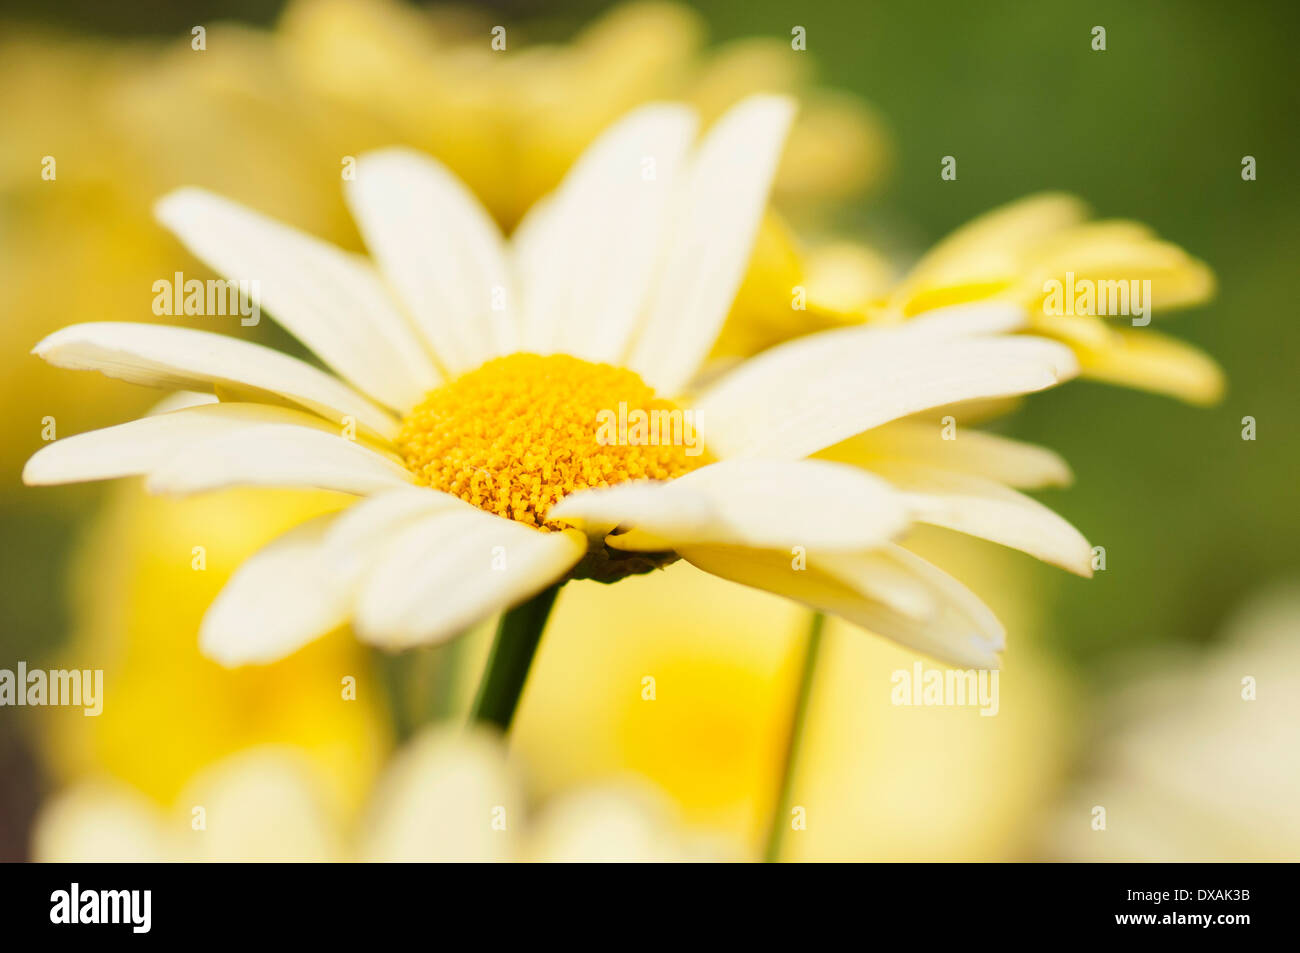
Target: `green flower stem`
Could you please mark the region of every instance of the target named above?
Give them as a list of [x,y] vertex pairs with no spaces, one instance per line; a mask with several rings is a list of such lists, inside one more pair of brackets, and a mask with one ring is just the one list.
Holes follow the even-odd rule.
[[376,674],[383,691],[383,695],[387,705],[395,739],[399,744],[410,737],[415,727],[411,716],[407,681],[405,669],[410,661],[403,655],[396,654],[374,648],[373,653]]
[[765,862],[777,862],[781,856],[785,833],[789,828],[789,810],[794,780],[798,767],[801,744],[806,724],[819,653],[823,639],[825,616],[817,611],[812,618],[807,636],[804,655],[781,769],[779,792],[773,808],[764,857]]
[[444,643],[395,653],[374,649],[375,670],[387,703],[395,739],[400,744],[429,724],[445,720],[454,715],[455,685],[464,638],[463,634]]
[[544,629],[561,584],[555,584],[540,592],[527,601],[507,611],[501,616],[492,648],[471,714],[473,720],[495,725],[503,731],[508,731],[516,710]]
[[436,648],[435,661],[429,676],[429,682],[425,698],[425,709],[429,721],[443,721],[454,716],[461,664],[467,633],[462,633]]

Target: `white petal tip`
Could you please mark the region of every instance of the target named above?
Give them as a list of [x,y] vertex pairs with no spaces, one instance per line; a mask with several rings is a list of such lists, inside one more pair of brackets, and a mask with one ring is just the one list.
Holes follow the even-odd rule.
[[1070,466],[1062,461],[1061,465],[1057,468],[1045,474],[1043,478],[1043,486],[1054,487],[1068,487],[1073,485],[1075,481],[1075,475]]
[[226,669],[235,669],[243,666],[257,664],[267,664],[280,660],[276,657],[258,657],[245,649],[233,648],[231,644],[233,640],[223,637],[220,630],[208,624],[206,619],[200,628],[199,639],[199,650],[201,655]]
[[28,460],[24,466],[21,477],[23,484],[29,486],[45,486],[58,484],[60,481],[54,478],[45,465],[44,453],[47,448],[43,448]]
[[199,187],[186,186],[173,190],[154,202],[153,211],[155,219],[169,229],[173,230],[180,216],[190,209],[197,200],[199,202],[216,197]]
[[395,145],[367,151],[359,155],[357,159],[358,166],[370,165],[388,160],[413,159],[423,162],[427,161],[432,157],[408,146]]
[[769,112],[775,118],[782,118],[787,122],[792,120],[798,109],[798,101],[793,97],[785,94],[767,93],[758,93],[747,97],[735,105],[730,112],[737,113],[755,111]]
[[51,351],[57,347],[66,328],[64,328],[49,334],[32,347],[29,353],[42,359],[49,361]]
[[1081,369],[1077,358],[1072,351],[1063,348],[1063,353],[1054,366],[1054,371],[1058,382],[1068,381],[1078,376]]
[[365,623],[358,619],[353,622],[353,630],[358,640],[373,647],[389,653],[396,653],[423,646],[442,644],[451,640],[465,630],[459,628],[433,630],[425,632],[416,632],[406,627],[400,626],[389,627],[383,624]]

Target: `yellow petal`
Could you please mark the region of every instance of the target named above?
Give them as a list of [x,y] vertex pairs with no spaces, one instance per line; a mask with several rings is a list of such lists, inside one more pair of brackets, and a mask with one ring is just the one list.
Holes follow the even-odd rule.
[[713,356],[747,356],[794,336],[821,329],[821,325],[807,324],[807,312],[792,308],[794,290],[802,281],[802,266],[794,234],[779,216],[769,210],[761,223],[747,269],[728,316],[711,352]]
[[1222,370],[1206,353],[1180,340],[1145,329],[1121,329],[1116,331],[1111,346],[1096,350],[1082,348],[1076,350],[1084,377],[1171,395],[1195,404],[1213,404],[1222,398],[1225,384]]
[[901,306],[901,312],[906,318],[941,308],[978,301],[1000,295],[1016,287],[1017,281],[1012,270],[1000,271],[982,276],[974,275],[937,286],[909,293]]
[[859,321],[870,303],[885,292],[893,278],[893,266],[881,255],[867,246],[851,242],[832,242],[810,249],[803,257],[803,285],[807,289],[809,310],[826,319],[826,324],[847,323],[856,317]]
[[778,197],[800,201],[842,197],[856,194],[882,180],[890,160],[889,138],[882,121],[861,99],[843,92],[811,88],[812,76],[805,57],[792,57],[786,41],[772,38],[748,38],[725,44],[706,62],[691,85],[688,99],[699,107],[706,120],[712,119],[746,96],[758,90],[799,95],[802,107],[778,171],[775,190]]
[[1065,286],[1067,273],[1072,273],[1074,285],[1078,287],[1081,281],[1151,281],[1149,306],[1155,312],[1202,303],[1213,295],[1215,287],[1214,275],[1209,267],[1176,245],[1143,235],[1131,223],[1098,223],[1073,230],[1033,256],[1025,270],[1026,291],[1032,310],[1041,311],[1045,283],[1055,280]]
[[886,177],[892,158],[889,136],[883,122],[867,104],[848,94],[826,90],[815,90],[803,93],[803,105],[778,171],[775,188],[780,199],[828,199],[855,195],[871,188]]
[[1011,281],[1018,275],[1025,253],[1046,238],[1082,221],[1087,210],[1079,199],[1063,193],[1043,193],[1028,197],[993,210],[963,226],[935,246],[915,267],[893,297],[894,306],[909,314],[924,310],[911,300],[927,292],[959,286],[979,286]]
[[[801,247],[793,231],[779,215],[769,210],[762,223],[743,282],[711,355],[716,356],[748,356],[789,339],[818,331],[862,321],[871,302],[886,292],[893,278],[892,267],[882,256],[866,246],[850,242],[833,242],[807,249]],[[795,307],[799,288],[802,292],[803,309]]]
[[1042,303],[1038,302],[1029,308],[1031,330],[1049,335],[1073,346],[1101,349],[1111,346],[1116,332],[1103,318],[1093,315],[1065,315],[1045,314]]
[[770,38],[743,38],[720,46],[700,68],[689,92],[689,100],[698,107],[706,122],[717,118],[738,101],[759,88],[774,92],[795,93],[811,79],[803,58],[789,56],[789,49],[783,41]]

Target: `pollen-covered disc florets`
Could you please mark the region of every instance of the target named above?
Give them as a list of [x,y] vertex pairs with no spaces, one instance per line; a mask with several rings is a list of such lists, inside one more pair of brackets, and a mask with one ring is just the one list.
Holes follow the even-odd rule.
[[665,480],[676,478],[706,462],[689,414],[655,393],[634,371],[567,356],[518,353],[492,360],[432,392],[404,418],[396,444],[417,481],[460,498],[489,512],[548,530],[560,526],[545,519],[548,509],[570,492],[640,479]]

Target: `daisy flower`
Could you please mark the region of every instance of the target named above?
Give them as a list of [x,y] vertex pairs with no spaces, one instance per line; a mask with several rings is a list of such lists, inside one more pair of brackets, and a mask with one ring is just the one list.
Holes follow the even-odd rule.
[[[729,110],[695,145],[696,117],[687,106],[655,103],[635,110],[600,136],[555,191],[532,209],[508,242],[470,192],[435,160],[401,148],[362,156],[345,194],[373,260],[350,254],[204,191],[183,188],[160,201],[157,216],[201,259],[227,278],[257,282],[260,304],[331,370],[228,336],[193,329],[129,323],[78,323],[46,337],[34,352],[56,366],[96,371],[137,384],[208,393],[203,403],[54,442],[27,462],[25,482],[45,485],[143,474],[151,491],[186,494],[238,485],[314,487],[358,496],[344,512],[311,520],[275,540],[241,567],[207,613],[199,633],[203,652],[226,665],[272,662],[349,620],[362,640],[393,650],[443,640],[506,608],[477,710],[508,724],[557,586],[572,577],[610,581],[682,558],[721,577],[776,592],[937,656],[967,665],[994,666],[1005,635],[994,615],[960,583],[893,542],[915,520],[1002,542],[1086,575],[1091,550],[1069,523],[1013,489],[1065,480],[1065,466],[1050,452],[971,431],[951,442],[913,416],[935,408],[1044,390],[1077,372],[1074,356],[1059,342],[1024,335],[1025,309],[1010,302],[984,302],[935,310],[900,327],[836,329],[770,349],[701,390],[692,387],[743,277],[795,107],[784,97],[758,95]],[[680,421],[672,439],[651,439],[624,420]],[[883,445],[859,446],[863,433],[902,420]],[[617,440],[600,431],[614,414],[620,421]]]
[[[766,280],[745,291],[757,299],[724,328],[725,353],[740,353],[806,332],[812,327],[861,322],[879,326],[898,324],[942,306],[1000,299],[1022,305],[1029,315],[1028,331],[1062,341],[1073,348],[1084,378],[1165,394],[1194,404],[1211,405],[1224,395],[1224,376],[1214,359],[1191,344],[1123,317],[1077,309],[1068,291],[1069,309],[1052,296],[1075,286],[1131,285],[1140,290],[1150,319],[1207,302],[1215,292],[1215,277],[1209,266],[1174,243],[1159,238],[1147,225],[1127,220],[1089,220],[1086,204],[1070,194],[1048,192],[1028,196],[983,214],[949,234],[895,281],[881,258],[866,246],[841,241],[803,248],[792,233],[769,224],[757,249],[764,261],[752,270]],[[806,290],[807,310],[793,314],[781,305],[784,290],[795,284]]]
[[1028,309],[1031,330],[1069,343],[1080,361],[1082,377],[1166,394],[1197,404],[1213,404],[1221,398],[1224,388],[1223,374],[1213,359],[1193,346],[1145,326],[1131,326],[1128,317],[1109,321],[1105,315],[1052,306],[1048,289],[1107,282],[1149,283],[1148,318],[1209,301],[1216,287],[1210,267],[1139,222],[1123,220],[1088,221],[1088,209],[1080,199],[1065,193],[1035,194],[993,210],[959,228],[928,252],[886,297],[868,308],[870,321],[897,321],[942,304],[998,297],[1019,301]]
[[[68,322],[67,314],[94,315],[97,320],[142,320],[138,290],[178,267],[174,242],[151,218],[154,197],[195,182],[356,251],[360,243],[336,191],[340,164],[371,149],[401,144],[432,154],[466,183],[504,229],[513,229],[529,207],[555,187],[583,149],[626,111],[650,101],[685,99],[709,122],[752,91],[780,92],[799,99],[800,111],[773,184],[774,201],[799,212],[801,227],[838,202],[880,182],[890,153],[883,123],[866,102],[816,82],[813,51],[792,52],[788,32],[708,44],[705,18],[688,6],[658,1],[618,4],[560,42],[537,42],[528,19],[461,7],[413,5],[401,0],[291,0],[268,29],[219,22],[207,24],[207,50],[195,56],[189,25],[177,36],[123,44],[10,30],[0,37],[0,87],[29,91],[0,115],[0,176],[0,274],[12,315],[0,331],[0,392],[6,405],[35,399],[46,415],[99,427],[143,412],[149,402],[139,390],[88,379],[75,391],[51,385],[47,370],[25,358],[29,344]],[[26,420],[0,416],[0,493],[13,493],[31,441]],[[788,302],[790,282],[775,274],[780,301],[767,300],[769,259],[755,254],[733,317]],[[30,156],[77,157],[52,184],[31,173]],[[506,51],[490,49],[491,29],[502,22],[509,32]],[[166,322],[201,326],[203,318],[168,316]],[[810,286],[810,309],[821,303]]]

